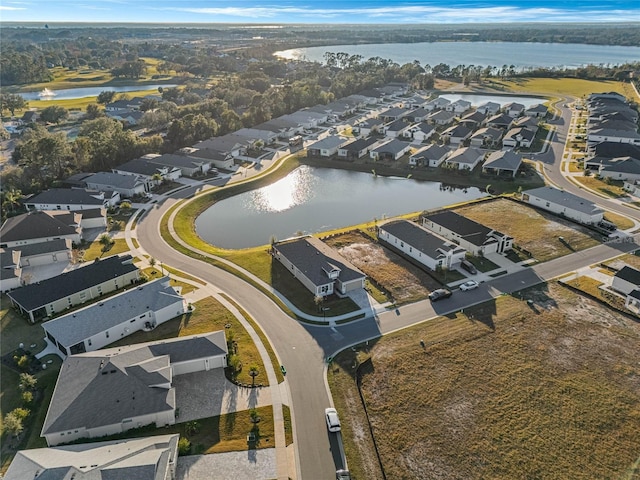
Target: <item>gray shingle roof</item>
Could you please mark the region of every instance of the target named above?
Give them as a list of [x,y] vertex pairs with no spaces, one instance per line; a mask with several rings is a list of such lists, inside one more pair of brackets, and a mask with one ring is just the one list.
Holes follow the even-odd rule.
[[341,147],[341,149],[354,152],[359,152],[375,144],[378,140],[372,137],[367,138],[361,138]]
[[473,164],[483,157],[484,153],[476,148],[468,147],[463,147],[456,150],[447,158],[447,162],[452,163]]
[[366,277],[363,273],[340,255],[317,238],[313,237],[305,237],[275,244],[274,248],[290,261],[308,278],[316,285],[324,285],[332,282],[326,272],[331,270],[335,267],[340,269],[339,279],[344,282]]
[[603,211],[593,203],[583,198],[565,191],[553,187],[545,186],[540,188],[525,191],[524,194],[532,195],[547,201],[564,206],[583,213],[590,214],[595,214]]
[[445,147],[434,144],[429,144],[415,152],[411,157],[420,158],[424,158],[428,160],[439,160],[450,151]]
[[71,240],[67,239],[59,239],[50,241],[43,242],[15,247],[13,247],[13,250],[19,250],[22,258],[49,253],[60,252],[60,251],[71,250],[72,246]]
[[102,301],[49,321],[42,325],[45,331],[49,333],[64,346],[69,347],[90,337],[151,311],[158,311],[181,301],[182,298],[169,283],[169,277],[164,277],[141,285],[134,289],[131,289]]
[[443,251],[462,251],[463,249],[457,245],[438,237],[425,229],[412,222],[405,220],[397,220],[385,224],[379,227],[380,229],[388,232],[397,238],[402,240],[417,250],[434,259],[436,259],[443,255]]
[[104,199],[96,198],[101,192],[93,192],[82,189],[65,189],[53,188],[35,195],[25,201],[25,204],[58,204],[62,205],[66,204],[102,206],[104,203]]
[[629,266],[625,266],[615,274],[615,278],[616,277],[639,286],[640,286],[640,270],[638,270]]
[[115,255],[89,264],[35,284],[24,286],[7,294],[27,311],[31,311],[57,300],[71,295],[107,281],[138,270],[133,264],[131,255],[119,256]]
[[489,155],[484,164],[484,168],[492,168],[517,171],[522,161],[522,156],[519,154],[512,151],[495,151]]
[[[456,233],[467,241],[477,246],[481,246],[486,244],[490,233],[495,232],[488,227],[449,210],[444,211],[427,215],[423,217],[434,223],[442,226],[451,231]],[[503,235],[499,233],[497,235]]]
[[94,184],[107,186],[116,188],[131,189],[138,185],[143,184],[138,177],[131,175],[120,174],[112,172],[99,172],[85,179],[86,184]]
[[333,135],[327,137],[312,144],[307,147],[309,149],[331,149],[339,147],[348,141],[346,138]]
[[0,242],[5,243],[23,240],[29,240],[53,237],[58,237],[78,234],[77,227],[71,225],[63,221],[64,219],[59,218],[44,211],[33,211],[28,213],[9,218],[4,222],[0,228]]
[[390,141],[383,144],[372,150],[379,153],[390,153],[396,155],[409,147],[410,143],[399,140],[394,138]]

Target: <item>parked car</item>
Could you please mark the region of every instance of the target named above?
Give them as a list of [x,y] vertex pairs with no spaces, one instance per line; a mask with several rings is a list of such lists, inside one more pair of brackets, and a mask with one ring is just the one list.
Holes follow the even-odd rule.
[[328,428],[329,432],[337,432],[341,430],[341,427],[337,412],[335,408],[325,408],[325,415]]
[[450,290],[444,288],[440,288],[433,291],[429,294],[429,299],[433,302],[437,301],[441,299],[448,298],[453,294]]
[[351,478],[350,474],[348,470],[341,469],[336,471],[336,480],[351,480]]
[[477,288],[478,288],[479,284],[474,280],[469,280],[460,285],[460,290],[464,291],[471,290]]
[[462,260],[461,263],[461,268],[465,270],[469,273],[473,275],[477,274],[477,270],[473,264],[467,260]]

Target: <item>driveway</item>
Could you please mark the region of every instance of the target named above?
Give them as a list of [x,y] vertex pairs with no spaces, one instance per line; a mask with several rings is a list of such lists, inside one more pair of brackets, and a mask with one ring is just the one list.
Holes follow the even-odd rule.
[[177,463],[176,474],[176,480],[265,480],[277,478],[276,459],[276,452],[274,448],[204,455],[197,455],[180,457]]
[[271,405],[272,401],[269,387],[255,388],[239,387],[227,380],[222,369],[216,369],[175,376],[172,381],[176,391],[176,406],[179,411],[179,416],[176,420],[180,423],[258,407]]

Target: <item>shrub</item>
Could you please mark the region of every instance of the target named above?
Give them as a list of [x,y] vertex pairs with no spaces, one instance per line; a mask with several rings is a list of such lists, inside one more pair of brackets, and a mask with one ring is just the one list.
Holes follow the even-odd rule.
[[180,437],[178,444],[178,450],[179,456],[189,455],[191,448],[191,443],[188,439],[184,437]]
[[27,355],[23,355],[17,359],[17,365],[20,369],[25,370],[28,368],[29,364],[29,358]]
[[22,394],[22,399],[23,403],[28,404],[30,404],[33,400],[33,393],[30,391],[24,391]]

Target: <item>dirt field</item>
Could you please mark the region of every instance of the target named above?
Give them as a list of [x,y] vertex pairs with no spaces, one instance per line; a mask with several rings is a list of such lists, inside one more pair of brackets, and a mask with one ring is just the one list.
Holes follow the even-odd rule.
[[589,230],[578,225],[553,215],[542,212],[526,205],[505,199],[497,199],[489,201],[480,202],[454,210],[459,214],[513,237],[517,246],[531,252],[536,260],[544,262],[573,252],[557,239],[561,236],[575,250],[582,250],[596,245],[600,243]]
[[640,324],[629,320],[558,285],[550,285],[526,292],[524,298],[534,300],[532,305],[510,296],[467,310],[457,317],[441,318],[386,337],[354,354],[350,349],[339,356],[329,374],[334,399],[341,416],[349,465],[358,478],[381,479],[366,423],[353,378],[357,361],[363,364],[362,392],[387,479],[499,479],[546,478],[550,479],[639,478],[630,472],[640,455],[640,366],[637,355],[640,342]]
[[439,284],[425,272],[391,251],[373,242],[369,237],[357,232],[351,232],[323,240],[334,248],[343,256],[360,269],[391,295],[398,304],[413,302],[425,298],[431,290],[438,288]]

